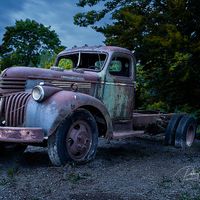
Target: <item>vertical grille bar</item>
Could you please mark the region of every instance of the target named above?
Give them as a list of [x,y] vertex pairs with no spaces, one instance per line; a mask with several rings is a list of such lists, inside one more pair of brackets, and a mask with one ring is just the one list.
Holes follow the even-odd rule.
[[14,119],[15,113],[15,104],[17,96],[18,95],[14,95],[13,98],[9,98],[11,99],[10,104],[9,110],[11,111],[11,112],[8,117],[9,117],[9,123],[11,123],[14,127],[15,121],[15,117]]
[[16,122],[14,125],[15,126],[19,125],[22,120],[20,120],[20,117],[23,113],[22,114],[20,113],[21,109],[19,109],[21,107],[22,103],[22,100],[28,95],[25,93],[20,93],[17,98],[16,100],[17,104],[16,102],[16,107],[20,110],[17,112],[15,112],[15,116]]
[[19,113],[20,116],[19,121],[20,119],[20,123],[21,125],[24,121],[24,115],[25,109],[27,102],[28,98],[29,100],[30,94],[26,95],[22,100],[22,105],[23,105],[19,111],[20,115]]
[[24,115],[25,107],[27,103],[30,96],[30,94],[28,93],[18,93],[6,97],[5,106],[5,118],[6,126],[19,126],[23,124],[24,119]]
[[10,117],[9,116],[11,113],[10,114],[11,110],[10,109],[12,97],[11,99],[10,96],[7,98],[6,97],[5,111],[5,119],[7,127],[10,123],[9,121]]

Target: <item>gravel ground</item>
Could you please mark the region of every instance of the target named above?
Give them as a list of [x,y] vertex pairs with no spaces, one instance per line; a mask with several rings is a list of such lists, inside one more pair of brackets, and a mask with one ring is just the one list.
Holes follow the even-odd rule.
[[97,155],[95,160],[84,165],[78,165],[69,164],[64,167],[56,167],[52,166],[48,158],[47,152],[47,148],[32,147],[28,147],[24,154],[20,156],[10,153],[5,154],[1,153],[0,158],[0,199],[25,199],[29,200],[52,199],[91,200],[143,200],[150,199],[155,200],[170,199],[187,200],[191,199],[195,200],[200,199],[200,141],[196,141],[192,148],[185,150],[178,149],[168,146],[164,146],[162,140],[145,138],[134,138],[136,139],[119,140],[108,143],[105,139],[100,139]]

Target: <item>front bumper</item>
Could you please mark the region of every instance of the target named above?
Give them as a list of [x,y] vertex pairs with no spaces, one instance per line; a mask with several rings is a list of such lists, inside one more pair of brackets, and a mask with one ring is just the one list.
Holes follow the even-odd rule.
[[25,127],[0,127],[0,142],[18,143],[42,143],[44,140],[44,133],[42,129],[41,128]]

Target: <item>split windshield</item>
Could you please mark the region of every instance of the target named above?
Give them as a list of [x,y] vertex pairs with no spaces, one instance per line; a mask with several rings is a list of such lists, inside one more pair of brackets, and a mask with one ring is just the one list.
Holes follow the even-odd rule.
[[93,71],[101,71],[105,63],[106,58],[106,54],[100,53],[93,53],[77,52],[79,53],[75,53],[62,56],[59,59],[57,65],[62,68],[67,69],[79,69]]

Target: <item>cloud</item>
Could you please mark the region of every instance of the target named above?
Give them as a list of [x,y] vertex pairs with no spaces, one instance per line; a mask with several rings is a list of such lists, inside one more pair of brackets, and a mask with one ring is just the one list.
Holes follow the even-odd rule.
[[12,19],[11,19],[8,17],[10,13],[17,11],[15,10],[20,10],[22,9],[22,5],[24,0],[12,1],[14,0],[8,0],[4,1],[1,1],[0,12],[1,13],[0,18],[0,40],[5,30],[3,29],[7,26],[12,24]]
[[[62,44],[68,47],[71,47],[75,45],[80,46],[86,44],[91,45],[95,45],[102,44],[104,38],[101,34],[96,32],[90,28],[86,28],[75,26],[73,23],[73,17],[76,13],[80,12],[80,8],[75,5],[75,1],[69,0],[70,1],[62,0],[53,1],[45,0],[31,0],[27,1],[23,0],[18,0],[21,1],[21,5],[19,7],[15,3],[9,6],[13,9],[8,9],[9,4],[4,3],[4,7],[10,12],[5,13],[5,18],[3,19],[4,23],[0,23],[0,26],[4,25],[8,22],[8,25],[14,25],[16,20],[25,19],[27,18],[32,19],[47,26],[51,26],[52,30],[55,30],[61,40]],[[3,31],[0,31],[1,36]],[[12,0],[8,0],[9,3]]]

